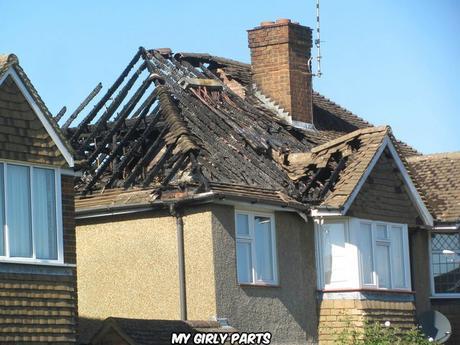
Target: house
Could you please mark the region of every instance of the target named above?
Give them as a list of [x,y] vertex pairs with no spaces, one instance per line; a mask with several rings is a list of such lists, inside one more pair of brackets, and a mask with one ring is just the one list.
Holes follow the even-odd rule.
[[[225,320],[239,331],[271,331],[272,343],[330,344],[349,321],[359,327],[364,320],[389,320],[401,327],[411,327],[422,312],[435,308],[449,313],[454,327],[453,342],[460,330],[453,306],[458,302],[456,261],[437,266],[438,262],[455,257],[459,237],[458,170],[451,171],[453,165],[424,156],[395,138],[390,127],[372,125],[314,91],[310,69],[311,29],[283,18],[275,22],[266,22],[248,31],[251,65],[206,54],[176,53],[164,48],[148,50],[141,47],[115,82],[90,110],[67,120],[63,130],[75,152],[77,169],[83,174],[76,182],[76,205],[79,310],[82,342],[88,342],[106,317],[137,319]],[[449,284],[437,276],[451,272]],[[434,164],[428,168],[421,162],[425,159]],[[442,238],[451,244],[439,244]]]
[[107,318],[104,322],[101,328],[93,338],[91,343],[95,345],[158,345],[171,344],[171,334],[190,334],[190,338],[182,344],[194,344],[199,342],[210,333],[217,334],[218,339],[222,339],[226,340],[225,344],[230,344],[230,337],[236,330],[229,326],[222,326],[218,321],[190,321],[168,320],[144,320],[116,318]]
[[[419,258],[420,267],[413,268],[419,271],[419,276],[428,275],[424,280],[424,286],[431,286],[430,290],[419,288],[424,293],[415,295],[420,299],[420,303],[426,304],[427,296],[430,300],[432,308],[441,312],[451,321],[454,333],[452,343],[460,343],[460,337],[458,331],[460,327],[460,152],[454,152],[410,157],[407,160],[412,169],[414,177],[419,183],[421,191],[426,197],[435,220],[435,225],[432,229],[429,254]],[[425,233],[419,233],[423,237],[418,240],[419,245],[425,245]],[[430,270],[425,270],[427,265]]]
[[11,55],[0,55],[0,344],[77,344],[77,304],[74,202],[74,169],[73,150],[69,145],[15,56]]

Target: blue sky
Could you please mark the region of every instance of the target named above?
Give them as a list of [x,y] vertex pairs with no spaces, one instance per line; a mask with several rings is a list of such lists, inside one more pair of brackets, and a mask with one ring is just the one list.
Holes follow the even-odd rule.
[[[169,47],[176,51],[207,52],[243,61],[249,62],[246,31],[262,21],[289,18],[309,26],[315,26],[315,1],[234,0],[225,2],[215,1],[50,1],[0,0],[0,11],[3,15],[0,24],[0,53],[14,52],[52,112],[57,113],[64,104],[72,111],[100,80],[106,89],[114,81],[140,46],[148,48]],[[358,0],[322,0],[321,7],[322,32],[323,78],[313,80],[316,90],[374,124],[389,124],[397,136],[424,153],[460,151],[460,0],[394,0],[380,1]]]

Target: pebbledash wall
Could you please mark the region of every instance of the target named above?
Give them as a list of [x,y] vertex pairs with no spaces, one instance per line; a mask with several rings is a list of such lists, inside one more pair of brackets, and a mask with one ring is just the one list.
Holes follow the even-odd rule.
[[[0,263],[0,344],[75,344],[77,340],[77,303],[74,207],[73,176],[62,175],[61,182],[64,243],[64,265],[59,267],[42,265],[20,264],[4,262]],[[8,77],[0,86],[0,160],[58,167],[66,167],[65,161],[40,121],[12,79]]]
[[[153,211],[128,215],[79,220],[77,226],[77,254],[79,262],[78,278],[79,294],[79,311],[81,327],[81,339],[83,343],[88,342],[103,320],[111,316],[116,317],[148,319],[180,319],[178,262],[177,253],[176,219],[165,212]],[[207,320],[216,316],[216,309],[212,253],[211,214],[209,208],[198,207],[184,214],[184,239],[187,303],[188,318]]]
[[[234,206],[209,205],[205,207],[195,207],[184,214],[184,246],[186,279],[187,315],[189,320],[207,320],[217,318],[227,318],[230,325],[242,331],[272,331],[274,338],[273,344],[286,343],[303,344],[307,342],[315,345],[317,336],[316,297],[313,226],[308,227],[296,213],[276,212],[277,243],[280,284],[274,287],[242,286],[237,283],[236,272]],[[77,220],[77,242],[79,301],[79,310],[82,342],[86,343],[98,328],[102,320],[110,316],[133,318],[180,319],[176,224],[175,218],[165,213],[147,212],[108,218]]]
[[275,212],[277,255],[279,278],[279,286],[261,286],[241,285],[237,283],[236,266],[235,227],[235,209],[231,206],[213,206],[212,221],[217,312],[218,318],[227,318],[230,325],[241,331],[256,332],[271,331],[273,344],[316,344],[318,323],[316,307],[316,279],[314,233],[312,222],[306,224],[304,220],[294,212]]
[[[230,325],[241,331],[272,331],[273,343],[312,344],[333,344],[336,336],[350,321],[356,326],[362,326],[365,320],[388,321],[397,327],[408,328],[415,324],[416,314],[431,308],[430,297],[427,252],[429,235],[426,230],[416,227],[419,221],[401,180],[395,172],[392,160],[389,156],[382,156],[350,209],[352,215],[368,219],[404,223],[410,225],[410,248],[412,283],[412,291],[399,292],[377,291],[317,291],[313,221],[306,222],[294,212],[275,212],[279,282],[278,286],[251,286],[238,284],[236,271],[235,226],[235,206],[215,204],[187,209],[184,215],[184,238],[187,303],[188,319],[226,318]],[[100,321],[110,316],[146,318],[176,319],[180,318],[176,225],[175,218],[166,213],[154,211],[129,215],[79,220],[77,230],[78,276],[82,340],[96,330]],[[92,328],[85,328],[87,324],[93,324]]]

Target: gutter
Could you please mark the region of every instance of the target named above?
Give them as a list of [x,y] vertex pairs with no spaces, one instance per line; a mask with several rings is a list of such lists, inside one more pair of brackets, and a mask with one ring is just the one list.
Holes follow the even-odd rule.
[[75,213],[75,219],[80,220],[101,217],[152,211],[152,210],[169,209],[173,204],[176,207],[193,204],[208,203],[216,200],[220,203],[226,203],[222,200],[233,200],[237,202],[244,202],[250,205],[260,204],[275,207],[279,207],[279,210],[297,212],[306,212],[306,207],[302,207],[288,203],[278,203],[270,200],[266,200],[259,198],[239,196],[218,192],[211,191],[190,196],[186,198],[173,200],[157,200],[153,202],[148,202],[128,204],[114,205],[77,209]]
[[201,201],[201,202],[214,199],[215,195],[213,192],[206,192],[175,201],[174,200],[166,201],[158,200],[154,202],[148,202],[128,204],[112,205],[96,207],[77,209],[75,213],[75,219],[84,219],[125,214],[144,212],[153,211],[151,210],[167,209],[172,205],[183,205]]
[[460,230],[460,222],[458,223],[453,222],[451,223],[442,223],[434,225],[432,228],[433,231],[456,231]]
[[313,217],[334,216],[344,216],[343,207],[338,208],[336,207],[332,207],[325,205],[318,205],[320,206],[312,207],[310,211],[310,216]]

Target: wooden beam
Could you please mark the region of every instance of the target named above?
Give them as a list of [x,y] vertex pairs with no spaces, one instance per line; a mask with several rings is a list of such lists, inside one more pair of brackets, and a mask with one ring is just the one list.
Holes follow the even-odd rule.
[[90,93],[84,100],[71,115],[67,120],[62,127],[64,130],[68,128],[71,124],[77,117],[80,113],[90,102],[100,91],[102,88],[102,83],[98,83],[98,84]]

